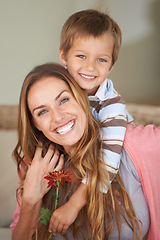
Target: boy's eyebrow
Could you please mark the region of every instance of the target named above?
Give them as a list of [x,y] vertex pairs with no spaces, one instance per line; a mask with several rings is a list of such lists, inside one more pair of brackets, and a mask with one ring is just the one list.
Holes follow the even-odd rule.
[[[87,53],[83,50],[76,50],[75,53],[80,54],[85,54]],[[105,56],[111,59],[113,57],[106,54],[102,54],[104,53],[98,55],[104,57]]]
[[[58,100],[60,97],[64,92],[69,92],[66,90],[64,90],[58,94],[55,99],[56,100]],[[35,111],[44,107],[45,107],[45,105],[41,105],[33,109],[33,114],[34,112]]]

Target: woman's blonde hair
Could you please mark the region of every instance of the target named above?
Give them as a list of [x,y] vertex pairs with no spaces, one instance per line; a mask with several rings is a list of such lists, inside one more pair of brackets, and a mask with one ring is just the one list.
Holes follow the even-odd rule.
[[[23,181],[25,178],[27,171],[27,167],[32,161],[37,145],[41,144],[46,150],[51,142],[35,127],[32,117],[27,104],[27,99],[29,90],[34,83],[44,78],[53,76],[65,81],[71,89],[73,96],[80,105],[86,114],[87,124],[83,136],[74,147],[70,156],[68,156],[67,166],[76,177],[80,183],[83,178],[86,177],[87,204],[80,212],[73,226],[73,233],[74,239],[78,239],[77,235],[81,234],[84,239],[95,239],[100,240],[108,238],[113,228],[113,217],[116,220],[120,239],[121,221],[121,217],[123,217],[128,225],[132,230],[134,234],[134,239],[138,239],[136,232],[137,228],[139,232],[139,236],[141,236],[139,221],[136,217],[133,207],[128,194],[124,186],[118,173],[117,176],[117,183],[126,215],[124,213],[117,203],[114,191],[114,184],[111,185],[109,179],[109,175],[103,160],[101,149],[101,143],[99,140],[99,134],[100,126],[91,113],[88,97],[75,81],[64,67],[58,64],[52,63],[48,63],[35,67],[26,77],[22,86],[19,103],[18,120],[18,142],[13,153],[17,163],[17,168],[20,180],[21,180],[21,194],[23,194]],[[61,189],[59,203],[63,204],[65,199],[74,192],[78,185],[74,183],[66,183],[66,186],[63,186],[63,192]],[[45,207],[52,208],[53,205],[54,207],[53,188],[43,197],[42,204]],[[39,239],[47,239],[48,235],[48,225],[47,227],[41,224],[38,224]],[[108,186],[108,193],[104,194],[101,190],[104,186]],[[85,217],[88,224],[84,224],[84,229],[85,238],[83,235],[83,231],[80,230],[83,225]],[[62,146],[57,146],[58,149],[63,152]],[[32,238],[35,239],[35,234]],[[106,218],[107,220],[107,227],[106,224]]]

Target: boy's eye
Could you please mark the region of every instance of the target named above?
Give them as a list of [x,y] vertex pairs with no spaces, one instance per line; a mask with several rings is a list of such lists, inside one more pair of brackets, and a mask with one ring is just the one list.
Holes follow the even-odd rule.
[[107,62],[105,59],[101,58],[99,58],[98,61],[101,62]]
[[67,102],[68,100],[69,102],[69,98],[64,98],[61,100],[61,104],[63,104]]
[[45,112],[46,114],[46,110],[43,110],[38,113],[38,117],[44,114]]
[[79,58],[85,59],[85,56],[83,55],[77,55],[78,59]]

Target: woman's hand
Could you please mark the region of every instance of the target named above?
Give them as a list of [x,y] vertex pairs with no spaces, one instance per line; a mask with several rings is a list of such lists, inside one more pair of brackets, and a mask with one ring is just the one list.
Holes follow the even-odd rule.
[[48,192],[50,188],[47,188],[47,182],[44,178],[48,173],[49,172],[56,170],[57,171],[62,170],[63,165],[64,163],[64,159],[63,155],[59,156],[59,151],[51,144],[49,147],[47,152],[43,158],[42,155],[42,148],[38,147],[37,148],[32,162],[28,169],[24,183],[24,188],[22,197],[22,201],[25,201],[28,205],[28,202],[32,206],[34,205],[42,199],[44,195]]

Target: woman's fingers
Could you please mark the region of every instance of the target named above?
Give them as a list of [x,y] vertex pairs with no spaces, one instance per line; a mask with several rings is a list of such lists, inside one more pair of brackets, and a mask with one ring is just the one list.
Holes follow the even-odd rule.
[[58,149],[55,149],[55,146],[52,144],[51,144],[48,149],[44,157],[42,157],[42,148],[38,146],[36,149],[33,161],[31,162],[33,163],[39,161],[46,166],[46,171],[57,171],[62,170],[64,163],[64,157],[63,153],[60,157],[60,153]]
[[54,170],[57,171],[59,171],[63,169],[64,161],[64,156],[62,153],[60,157],[59,156],[59,161],[57,165]]
[[53,154],[54,156],[56,152],[57,155],[55,148],[53,144],[50,144],[50,145],[44,157],[44,159],[48,162],[50,162],[52,158]]
[[32,159],[32,163],[36,161],[37,160],[41,159],[42,157],[42,148],[38,146],[36,149],[33,160]]
[[53,144],[51,144],[48,149],[46,154],[43,158],[42,156],[42,152],[43,150],[42,146],[37,146],[36,149],[33,160],[31,161],[33,162],[44,159],[49,162],[52,157],[55,150],[55,148]]

